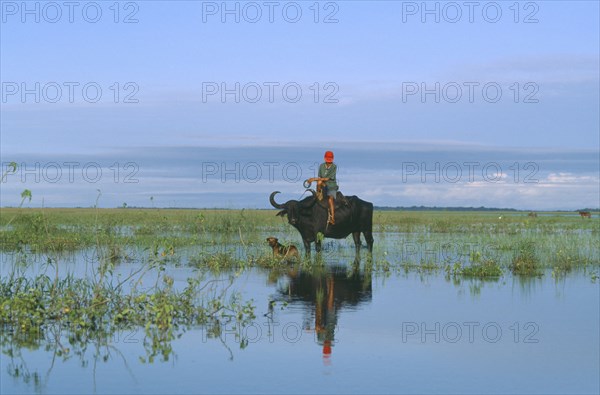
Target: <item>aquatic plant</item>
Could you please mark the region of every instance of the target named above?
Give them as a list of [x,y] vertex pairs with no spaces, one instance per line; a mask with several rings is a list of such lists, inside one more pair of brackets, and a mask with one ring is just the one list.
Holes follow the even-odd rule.
[[[158,354],[166,361],[172,352],[170,342],[188,328],[200,325],[213,325],[224,320],[228,323],[233,319],[242,322],[254,319],[254,308],[251,302],[243,302],[239,296],[228,291],[228,285],[217,281],[203,283],[200,276],[188,279],[186,287],[182,291],[175,290],[173,278],[165,274],[161,265],[154,265],[150,270],[138,270],[125,279],[116,283],[112,275],[110,265],[99,265],[96,275],[90,278],[76,278],[71,275],[54,279],[44,274],[33,278],[21,276],[10,276],[0,279],[0,331],[4,339],[11,339],[10,345],[31,346],[35,340],[42,339],[49,332],[66,332],[71,347],[82,346],[91,339],[108,338],[117,331],[134,327],[144,328],[145,334],[144,344],[147,348],[147,360],[152,361]],[[152,288],[143,291],[138,288],[141,278],[150,272],[158,278]],[[69,353],[63,346],[60,353]]]
[[519,275],[534,276],[538,276],[542,274],[539,260],[536,255],[534,242],[529,240],[522,240],[517,245],[516,251],[511,264],[510,268],[513,273]]

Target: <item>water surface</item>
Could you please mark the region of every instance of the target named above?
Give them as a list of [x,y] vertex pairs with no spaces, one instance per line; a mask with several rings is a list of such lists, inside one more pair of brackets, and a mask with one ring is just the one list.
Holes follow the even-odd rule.
[[[244,328],[224,325],[220,337],[213,337],[205,327],[192,328],[172,342],[173,352],[166,360],[157,357],[152,364],[148,362],[143,328],[134,328],[116,333],[103,345],[90,344],[83,354],[53,358],[52,348],[21,349],[21,356],[11,358],[4,343],[0,373],[1,393],[408,393],[599,393],[600,367],[599,285],[583,272],[576,272],[557,280],[548,271],[540,278],[524,279],[507,275],[493,281],[469,280],[448,277],[441,271],[430,273],[405,273],[401,270],[384,273],[369,270],[364,259],[357,267],[350,261],[334,261],[329,258],[321,268],[303,269],[295,267],[274,271],[254,267],[237,273],[231,287],[256,305],[256,318]],[[182,287],[195,270],[185,264],[167,268],[178,286]],[[228,279],[233,272],[208,275],[207,279]],[[125,273],[132,268],[124,264],[117,269]]]

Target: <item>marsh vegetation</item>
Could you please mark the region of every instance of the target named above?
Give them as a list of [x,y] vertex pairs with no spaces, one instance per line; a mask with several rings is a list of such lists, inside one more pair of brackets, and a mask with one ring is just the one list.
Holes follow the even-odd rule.
[[[513,277],[522,279],[552,277],[557,281],[574,272],[596,283],[600,264],[600,223],[597,218],[588,219],[556,213],[543,213],[534,218],[523,213],[467,212],[412,212],[378,211],[374,213],[375,248],[372,257],[363,250],[360,260],[355,260],[352,240],[325,240],[322,254],[292,264],[273,255],[264,238],[274,235],[284,243],[302,245],[300,235],[271,210],[80,209],[4,209],[0,211],[0,245],[2,261],[0,285],[0,326],[2,351],[10,375],[38,385],[44,381],[40,374],[28,370],[22,350],[45,349],[56,360],[78,359],[83,365],[109,360],[119,353],[110,341],[128,331],[141,335],[138,356],[140,363],[171,360],[173,356],[172,342],[190,331],[201,329],[206,337],[221,343],[232,353],[223,335],[235,328],[239,348],[248,347],[247,334],[241,329],[257,317],[257,305],[252,295],[243,295],[234,285],[235,279],[244,273],[258,270],[265,273],[268,281],[275,283],[284,276],[294,283],[300,278],[312,278],[319,272],[319,288],[313,296],[318,307],[327,300],[327,267],[348,265],[348,279],[354,278],[370,290],[371,278],[397,275],[441,276],[453,284],[468,283],[472,293],[479,293],[486,283]],[[335,281],[346,285],[345,275]]]

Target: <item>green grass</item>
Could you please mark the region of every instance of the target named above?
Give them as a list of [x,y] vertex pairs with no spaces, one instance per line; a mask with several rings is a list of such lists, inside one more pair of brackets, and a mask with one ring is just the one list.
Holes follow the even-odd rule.
[[275,218],[272,211],[244,210],[229,211],[225,210],[193,210],[107,209],[0,209],[0,227],[9,225],[8,229],[0,230],[0,245],[3,250],[15,250],[26,245],[34,252],[75,250],[98,244],[144,244],[148,245],[158,237],[171,240],[172,244],[181,246],[211,241],[216,234],[224,238],[240,234],[252,238],[252,233],[261,228],[276,228],[282,224],[281,218]]
[[500,277],[503,273],[502,268],[493,260],[484,260],[484,261],[460,268],[457,274],[464,275],[462,276],[469,277],[485,278],[488,277]]
[[[275,216],[276,210],[185,210],[139,209],[30,209],[2,208],[0,212],[0,250],[6,253],[15,253],[24,255],[72,253],[92,248],[116,262],[128,258],[128,250],[151,251],[171,256],[175,259],[182,258],[181,251],[192,250],[192,258],[181,259],[184,263],[190,261],[194,266],[215,269],[278,265],[270,257],[264,238],[265,234],[277,236],[282,240],[294,242],[302,249],[299,233],[283,219]],[[546,267],[565,274],[576,268],[600,264],[600,247],[597,241],[600,236],[600,222],[596,216],[590,220],[558,213],[542,213],[536,218],[529,218],[525,212],[469,212],[441,211],[421,212],[399,211],[375,211],[374,216],[375,256],[386,260],[387,264],[378,266],[427,269],[440,268],[456,263],[443,252],[437,256],[418,256],[398,257],[399,252],[408,242],[417,245],[449,245],[462,256],[461,263],[465,275],[494,271],[471,259],[472,250],[494,261],[495,265],[519,275],[537,274]],[[336,256],[353,255],[353,247],[332,249]],[[212,252],[215,247],[224,247],[219,253]]]

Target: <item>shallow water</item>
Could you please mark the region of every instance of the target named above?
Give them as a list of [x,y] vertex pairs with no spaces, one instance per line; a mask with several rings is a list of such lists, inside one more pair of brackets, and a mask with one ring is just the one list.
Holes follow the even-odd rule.
[[[525,279],[506,275],[495,281],[447,279],[442,272],[427,274],[393,272],[386,275],[365,270],[365,262],[356,268],[349,260],[341,262],[328,259],[322,270],[287,270],[276,272],[255,268],[245,270],[235,278],[232,287],[256,305],[256,320],[242,328],[224,327],[220,338],[211,338],[205,328],[191,329],[172,342],[173,352],[167,361],[141,362],[146,357],[143,328],[122,331],[107,339],[108,346],[90,345],[83,355],[53,359],[53,350],[21,350],[22,358],[12,358],[3,351],[0,375],[2,393],[391,393],[598,393],[600,377],[600,305],[599,284],[591,281],[589,275],[577,271],[557,281],[547,271],[541,278]],[[194,270],[184,265],[167,268],[181,288]],[[116,269],[124,274],[133,269],[134,264],[122,264]],[[24,371],[38,374],[38,380],[26,381]],[[20,368],[21,376],[10,375],[16,365]],[[228,277],[230,272],[206,278]]]

